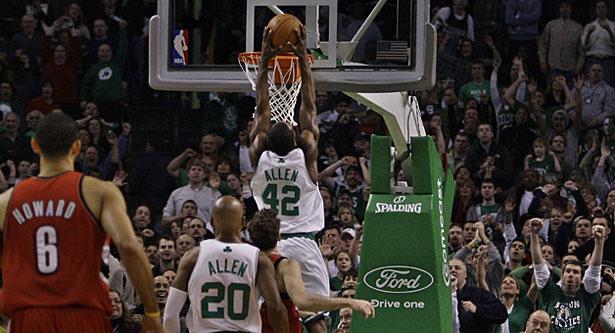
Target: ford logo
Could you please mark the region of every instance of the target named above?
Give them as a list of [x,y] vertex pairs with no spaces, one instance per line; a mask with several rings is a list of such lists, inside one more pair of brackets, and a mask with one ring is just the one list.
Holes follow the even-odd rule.
[[433,284],[434,280],[433,276],[425,270],[416,267],[397,265],[376,268],[367,272],[363,278],[363,282],[371,289],[385,293],[397,294],[412,293],[421,291],[429,287]]

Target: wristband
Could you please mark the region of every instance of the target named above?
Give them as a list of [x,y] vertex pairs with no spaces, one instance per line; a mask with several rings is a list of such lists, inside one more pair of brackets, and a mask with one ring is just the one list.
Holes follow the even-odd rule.
[[147,317],[154,318],[159,318],[161,314],[159,310],[155,311],[157,312],[149,312],[145,311],[144,315]]

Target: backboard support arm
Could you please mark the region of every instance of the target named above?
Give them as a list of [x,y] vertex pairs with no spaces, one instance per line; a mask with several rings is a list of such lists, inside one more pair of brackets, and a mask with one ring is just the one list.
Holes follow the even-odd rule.
[[345,92],[344,93],[382,116],[388,129],[395,148],[395,160],[401,160],[401,167],[409,181],[410,180],[412,167],[410,158],[407,158],[411,152],[411,138],[418,136],[426,136],[421,118],[419,106],[415,97],[404,92],[378,93],[367,93]]
[[285,13],[277,6],[273,5],[268,5],[267,7],[276,15],[281,15]]
[[343,60],[348,62],[352,57],[358,45],[358,43],[366,32],[369,27],[373,22],[384,6],[388,0],[379,0],[372,10],[368,16],[359,28],[353,37],[350,42],[349,51],[345,56]]

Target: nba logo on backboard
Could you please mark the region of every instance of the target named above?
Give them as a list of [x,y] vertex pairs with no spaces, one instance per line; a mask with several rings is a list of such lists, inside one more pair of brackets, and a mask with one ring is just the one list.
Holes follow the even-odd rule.
[[175,29],[173,37],[173,46],[172,50],[173,64],[176,65],[184,65],[188,64],[188,48],[189,34],[189,30],[183,29]]

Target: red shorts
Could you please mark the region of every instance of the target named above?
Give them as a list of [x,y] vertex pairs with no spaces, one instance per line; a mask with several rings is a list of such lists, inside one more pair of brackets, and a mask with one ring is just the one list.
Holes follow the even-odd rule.
[[[287,311],[289,326],[289,333],[302,333],[303,329],[297,310],[292,301],[282,299]],[[272,328],[268,317],[266,304],[262,304],[260,311],[262,324],[262,333],[275,333]]]
[[17,311],[11,316],[9,324],[9,333],[80,333],[84,332],[93,333],[108,333],[112,332],[110,321],[105,313],[99,310],[89,308],[77,307],[38,307],[34,308],[25,308]]

